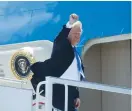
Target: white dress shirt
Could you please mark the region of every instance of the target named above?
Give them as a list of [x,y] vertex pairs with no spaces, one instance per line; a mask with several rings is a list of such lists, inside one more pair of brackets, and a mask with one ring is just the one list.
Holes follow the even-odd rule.
[[77,64],[77,60],[75,56],[74,59],[70,66],[68,68],[62,75],[60,78],[67,79],[80,81],[80,74],[78,70]]

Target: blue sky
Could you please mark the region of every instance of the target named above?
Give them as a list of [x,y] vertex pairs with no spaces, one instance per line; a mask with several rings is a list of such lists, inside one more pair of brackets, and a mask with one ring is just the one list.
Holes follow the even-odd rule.
[[80,17],[81,22],[82,20],[83,26],[83,35],[82,35],[80,44],[78,44],[79,48],[78,49],[87,41],[94,38],[99,37],[103,37],[121,34],[130,33],[131,31],[131,11],[130,7],[131,9],[131,3],[129,2],[97,2],[92,2],[88,1],[84,2],[69,1],[65,2],[4,2],[0,1],[0,45],[1,45],[24,42],[38,40],[48,40],[53,41],[55,37],[61,29],[62,25],[66,23],[71,13],[77,13]]

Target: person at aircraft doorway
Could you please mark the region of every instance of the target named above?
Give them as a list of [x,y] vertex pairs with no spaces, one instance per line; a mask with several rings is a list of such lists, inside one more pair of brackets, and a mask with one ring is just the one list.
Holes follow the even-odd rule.
[[[66,25],[64,25],[61,31],[55,39],[53,44],[53,48],[52,53],[50,59],[48,59],[43,62],[38,62],[34,63],[31,67],[31,69],[34,74],[31,80],[31,82],[35,90],[36,90],[36,87],[39,82],[44,81],[46,76],[60,77],[60,78],[72,80],[81,81],[85,79],[84,72],[84,68],[80,57],[79,54],[78,54],[75,46],[77,45],[80,40],[80,39],[82,32],[82,24],[79,20],[79,18],[77,14],[71,14],[69,18],[69,20]],[[57,109],[59,111],[64,111],[65,92],[64,86],[59,84],[54,84],[53,87],[53,107],[55,107],[53,110]],[[80,106],[79,91],[77,87],[68,86],[68,111],[73,111],[77,110]]]

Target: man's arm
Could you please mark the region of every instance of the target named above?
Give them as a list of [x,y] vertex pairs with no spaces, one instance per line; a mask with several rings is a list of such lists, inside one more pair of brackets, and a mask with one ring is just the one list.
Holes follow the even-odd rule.
[[[34,74],[34,77],[37,77],[43,80],[45,80],[46,75],[47,76],[59,77],[65,72],[60,73],[62,74],[58,73],[54,73],[57,72],[59,72],[60,68],[65,62],[68,63],[65,61],[72,61],[73,57],[71,55],[70,57],[66,55],[69,54],[66,52],[70,52],[68,50],[70,49],[71,51],[71,45],[69,41],[67,40],[69,39],[66,39],[69,33],[70,29],[65,27],[65,26],[64,24],[63,28],[56,38],[54,42],[52,51],[51,58],[46,60],[43,62],[37,62],[32,65],[31,66],[30,68]],[[63,58],[66,56],[66,59]],[[69,63],[70,65],[70,62]]]
[[59,40],[66,39],[67,38],[69,33],[71,29],[72,28],[67,28],[66,25],[65,26],[64,24],[62,29],[56,37],[54,41],[55,42]]

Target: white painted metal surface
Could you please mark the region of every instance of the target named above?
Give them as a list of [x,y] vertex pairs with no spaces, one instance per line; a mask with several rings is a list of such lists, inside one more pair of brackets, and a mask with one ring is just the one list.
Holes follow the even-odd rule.
[[32,90],[23,89],[10,87],[0,86],[0,111],[32,111]]
[[[14,44],[2,46],[0,46],[0,77],[3,78],[8,78],[14,80],[19,80],[19,79],[13,72],[14,71],[17,69],[12,69],[11,64],[12,60],[14,64],[15,60],[16,59],[12,59],[15,54],[23,49],[23,53],[25,52],[29,52],[32,56],[34,58],[34,62],[43,61],[49,58],[50,58],[52,50],[52,47],[53,43],[49,41],[45,40],[41,41],[38,41],[23,43]],[[32,86],[30,81],[28,77],[23,79],[23,78],[20,77],[20,80],[24,81],[25,82],[27,83],[22,85],[23,88],[32,89]],[[9,82],[4,82],[1,78],[0,80],[0,85],[15,87],[16,87],[19,88],[18,84],[15,84],[17,86],[14,86],[14,84],[13,85]],[[18,55],[20,55],[19,53]],[[31,58],[30,56],[29,58]]]

